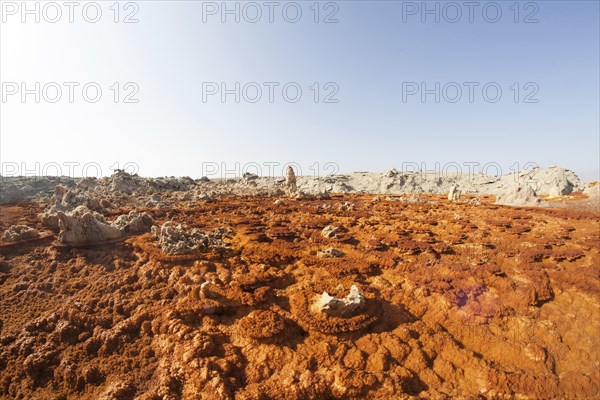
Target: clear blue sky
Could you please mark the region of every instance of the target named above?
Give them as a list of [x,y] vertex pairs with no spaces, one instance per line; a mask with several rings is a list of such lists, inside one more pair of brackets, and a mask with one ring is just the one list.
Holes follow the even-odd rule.
[[[23,104],[18,94],[7,97],[1,105],[1,158],[3,163],[95,162],[102,166],[104,175],[114,163],[136,162],[142,175],[186,175],[198,177],[202,174],[201,162],[233,163],[298,162],[307,175],[309,164],[333,162],[339,165],[341,172],[381,170],[407,162],[424,163],[433,170],[434,163],[497,162],[507,171],[514,162],[562,165],[588,176],[599,169],[600,134],[599,117],[599,1],[554,1],[520,2],[516,24],[514,1],[498,2],[503,15],[493,24],[496,9],[481,10],[488,2],[479,2],[470,24],[467,6],[461,6],[462,18],[451,24],[457,10],[444,7],[448,2],[440,2],[440,23],[434,22],[435,15],[409,14],[423,2],[377,1],[320,2],[319,24],[314,22],[313,1],[299,2],[303,14],[298,23],[287,22],[282,16],[283,1],[274,11],[274,22],[268,22],[268,7],[258,1],[263,16],[256,24],[244,20],[254,18],[255,10],[248,8],[238,24],[230,14],[222,23],[218,2],[182,1],[137,1],[138,8],[120,9],[119,23],[114,23],[111,2],[100,2],[103,14],[98,24],[84,21],[81,10],[74,11],[75,23],[68,23],[66,14],[56,23],[25,21],[10,8],[1,27],[1,81],[18,83],[79,82],[73,103],[68,103],[66,88],[60,101],[35,103],[30,95]],[[235,102],[230,94],[222,104],[219,94],[202,99],[204,82],[224,82],[232,89],[235,82],[280,82],[270,103],[266,86],[258,103]],[[454,104],[443,98],[437,104],[432,93],[422,103],[420,93],[403,99],[403,82],[425,83],[430,89],[454,81],[463,87],[463,98]],[[134,82],[139,88],[136,104],[122,104],[123,95],[131,91],[121,88],[119,103],[114,104],[112,83]],[[81,85],[96,81],[104,91],[99,103],[89,103],[81,97]],[[288,82],[296,82],[304,90],[298,103],[288,103],[280,90]],[[502,89],[502,96],[496,104],[483,99],[482,86],[492,81]],[[337,87],[336,103],[323,103],[323,97]],[[314,103],[313,82],[320,82],[320,102]],[[477,82],[471,104],[465,82]],[[133,11],[139,23],[125,24],[121,20]],[[322,19],[334,11],[337,23],[322,23]],[[536,103],[524,103],[525,96],[535,91]],[[515,81],[519,83],[519,102],[514,103]],[[289,6],[287,17],[294,18],[295,8]],[[455,97],[452,87],[446,97]]]

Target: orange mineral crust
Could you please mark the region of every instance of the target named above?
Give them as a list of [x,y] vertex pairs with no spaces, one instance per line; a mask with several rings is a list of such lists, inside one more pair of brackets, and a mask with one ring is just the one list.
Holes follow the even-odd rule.
[[5,232],[13,225],[32,227],[14,231],[24,240],[0,243],[0,399],[286,399],[503,398],[600,398],[600,216],[579,205],[577,195],[551,207],[525,208],[492,204],[492,195],[455,203],[440,195],[419,195],[410,201],[374,195],[347,194],[319,197],[225,196],[213,201],[182,201],[167,208],[122,208],[104,215],[103,227],[114,230],[116,239],[91,245],[70,242],[42,223],[36,203],[19,202],[0,206],[0,231]]

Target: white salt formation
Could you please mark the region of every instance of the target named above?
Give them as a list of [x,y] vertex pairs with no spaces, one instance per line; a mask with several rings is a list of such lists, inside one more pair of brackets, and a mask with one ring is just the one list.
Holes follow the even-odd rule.
[[58,212],[59,227],[60,231],[58,238],[61,243],[66,244],[77,245],[94,244],[119,239],[122,235],[121,230],[107,223],[104,219],[102,215],[78,207],[71,215],[66,214],[62,212]]
[[150,231],[151,227],[154,225],[154,221],[151,216],[146,213],[140,213],[136,211],[132,211],[126,215],[122,215],[117,218],[112,225],[120,229],[122,233],[127,234],[141,233]]
[[448,200],[452,202],[459,202],[461,193],[457,185],[452,185],[448,194]]
[[325,292],[315,300],[312,306],[312,311],[316,313],[321,313],[333,317],[345,317],[353,315],[363,307],[365,303],[364,297],[355,285],[352,285],[349,294],[343,299],[336,298]]
[[186,229],[180,224],[176,224],[172,221],[167,221],[160,228],[156,225],[152,227],[152,232],[154,236],[158,241],[161,248],[165,253],[175,255],[197,253],[212,247],[217,247],[225,248],[229,245],[222,240],[231,233],[231,230],[226,228],[218,228],[212,231],[205,232],[195,228],[191,229]]
[[[404,171],[393,169],[383,173],[360,172],[313,177],[309,176],[296,176],[291,166],[284,172],[285,178],[267,176],[259,177],[252,174],[232,179],[198,179],[169,177],[145,178],[119,170],[111,177],[97,178],[39,177],[0,177],[0,204],[18,201],[35,200],[46,206],[43,218],[45,226],[58,230],[57,211],[68,213],[81,204],[93,211],[104,212],[106,208],[120,208],[124,206],[155,207],[167,207],[182,199],[203,200],[193,196],[197,193],[205,193],[214,198],[224,195],[261,195],[280,196],[287,192],[288,196],[303,199],[326,199],[329,193],[369,193],[385,195],[404,195],[409,196],[419,194],[448,195],[453,185],[460,187],[461,194],[494,195],[498,197],[513,196],[517,188],[528,184],[538,196],[562,196],[585,189],[585,185],[573,171],[557,167],[537,168],[501,176],[468,173],[456,174],[442,174],[438,172]],[[394,198],[409,204],[419,202],[418,197]],[[527,205],[539,205],[543,203],[531,202]]]
[[120,239],[130,234],[148,232],[154,223],[153,219],[148,214],[132,211],[127,215],[120,216],[112,223],[108,223],[101,214],[91,211],[84,206],[79,206],[70,213],[66,213],[59,211],[57,215],[60,232],[59,231],[58,239],[61,243],[69,245],[76,245],[97,244]]
[[8,228],[1,237],[2,241],[7,242],[18,242],[32,239],[36,238],[40,236],[37,230],[27,226],[23,225],[13,225]]
[[286,185],[288,192],[289,195],[296,193],[297,189],[296,177],[293,168],[290,166],[287,167],[286,180]]
[[321,233],[323,237],[330,238],[337,238],[339,231],[340,233],[340,229],[341,228],[330,225],[326,225],[328,226],[324,227]]
[[514,206],[537,206],[541,201],[537,196],[535,191],[528,185],[523,186],[519,186],[515,189],[507,193],[503,193],[497,196],[497,204],[507,205]]
[[321,252],[317,253],[317,256],[321,258],[333,258],[342,257],[346,254],[340,250],[333,247],[330,247],[325,250]]

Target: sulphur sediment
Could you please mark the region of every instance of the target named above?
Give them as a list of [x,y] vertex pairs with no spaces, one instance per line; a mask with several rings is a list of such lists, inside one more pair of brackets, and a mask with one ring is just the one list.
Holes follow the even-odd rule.
[[[210,181],[200,183],[215,202],[187,196],[189,181],[158,180],[150,188],[145,179],[121,176],[113,181],[120,194],[109,197],[99,218],[80,203],[93,219],[89,226],[110,226],[123,234],[127,225],[130,238],[101,246],[64,247],[46,239],[0,245],[0,398],[243,399],[484,398],[598,398],[600,323],[595,317],[600,299],[600,237],[597,214],[569,209],[509,207],[495,204],[495,196],[465,194],[461,204],[447,201],[447,187],[437,195],[419,194],[417,200],[384,195],[374,202],[375,195],[330,194],[330,198],[313,196],[273,203],[285,194],[237,197],[214,193]],[[228,228],[227,245],[189,254],[167,256],[154,236],[137,230],[147,228],[146,212],[159,229],[171,221],[178,235]],[[0,234],[19,224],[40,232],[45,230],[38,215],[50,202],[0,205]],[[67,190],[102,192],[105,182],[88,181]],[[560,200],[574,209],[595,192],[589,191]],[[327,225],[343,228],[333,238],[320,234]],[[393,170],[383,178],[401,182],[402,173]],[[322,257],[330,247],[344,254],[338,257]],[[66,203],[71,206],[85,197],[77,195]],[[151,197],[159,206],[144,207]],[[263,178],[247,179],[248,187]]]

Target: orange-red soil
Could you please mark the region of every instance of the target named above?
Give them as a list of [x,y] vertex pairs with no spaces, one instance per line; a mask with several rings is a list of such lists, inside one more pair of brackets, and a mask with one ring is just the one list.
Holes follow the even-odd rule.
[[[230,248],[192,256],[167,256],[156,246],[150,234],[129,238],[120,243],[84,248],[56,247],[52,237],[13,246],[3,245],[0,261],[0,397],[28,399],[338,399],[447,398],[598,398],[600,394],[600,216],[568,209],[514,208],[485,204],[477,206],[450,203],[440,197],[429,196],[430,204],[411,204],[393,201],[372,202],[372,195],[344,195],[325,200],[288,200],[276,206],[269,197],[228,198],[181,209],[149,210],[159,224],[170,219],[206,230],[225,226],[234,230]],[[314,297],[324,291],[342,298],[354,283],[365,296],[365,309],[349,318],[329,318],[309,311]],[[41,228],[35,204],[0,206],[0,230],[17,223]],[[326,224],[344,228],[339,238],[327,239],[320,234]],[[316,255],[330,246],[343,251],[343,257],[323,258]],[[355,204],[355,210],[340,211],[337,207],[345,201]]]

